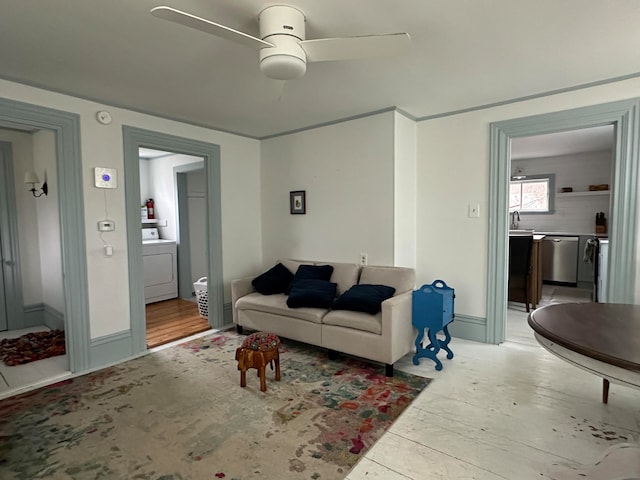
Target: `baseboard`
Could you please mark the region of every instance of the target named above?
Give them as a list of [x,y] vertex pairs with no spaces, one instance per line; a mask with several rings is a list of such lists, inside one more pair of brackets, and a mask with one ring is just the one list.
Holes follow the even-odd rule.
[[65,329],[65,318],[63,314],[47,304],[41,303],[24,306],[23,325],[16,328],[16,329],[40,326],[44,325],[53,330],[58,329]]
[[455,314],[454,321],[448,325],[448,329],[451,335],[454,337],[485,343],[487,342],[487,322],[486,318]]
[[91,339],[90,346],[90,368],[98,368],[110,364],[120,362],[132,355],[133,345],[131,330],[126,330]]
[[233,317],[232,306],[230,302],[228,303],[223,304],[223,325],[226,325],[233,324]]
[[[123,361],[131,357],[133,349],[133,342],[130,329],[123,331],[91,339],[90,346],[90,369],[94,369]],[[233,326],[231,303],[223,305],[223,318],[225,326]]]
[[19,329],[32,327],[44,325],[44,306],[41,302],[37,304],[25,305],[23,318],[22,325],[16,325],[14,329]]
[[63,314],[52,307],[46,304],[44,306],[44,324],[53,330],[59,329],[64,331],[65,327],[65,318]]

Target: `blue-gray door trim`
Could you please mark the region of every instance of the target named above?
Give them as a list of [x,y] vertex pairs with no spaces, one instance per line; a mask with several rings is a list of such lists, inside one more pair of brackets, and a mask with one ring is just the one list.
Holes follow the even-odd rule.
[[203,157],[207,187],[207,205],[208,287],[208,303],[209,325],[214,328],[223,327],[223,286],[222,263],[220,149],[218,145],[124,125],[123,132],[125,171],[125,201],[127,214],[130,309],[133,350],[133,354],[146,351],[146,329],[144,295],[141,229],[139,212],[140,194],[139,152],[140,147],[195,156]]
[[62,244],[63,286],[65,294],[65,330],[68,360],[71,372],[87,370],[89,366],[90,337],[88,299],[88,282],[87,277],[82,166],[80,134],[80,117],[76,114],[16,101],[0,97],[0,124],[28,127],[32,129],[42,129],[54,131],[56,141],[56,163],[59,193],[59,203]]
[[610,240],[609,259],[609,278],[607,297],[612,303],[635,303],[637,227],[638,178],[640,122],[640,98],[616,102],[504,121],[491,124],[490,143],[489,230],[487,310],[487,343],[500,343],[504,341],[507,308],[508,222],[508,189],[510,173],[510,145],[513,138],[606,125],[614,125],[616,138],[610,212],[609,236]]

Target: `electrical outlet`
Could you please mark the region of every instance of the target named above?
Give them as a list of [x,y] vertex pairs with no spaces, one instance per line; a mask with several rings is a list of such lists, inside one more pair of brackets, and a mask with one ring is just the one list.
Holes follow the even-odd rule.
[[479,218],[480,216],[480,205],[476,203],[477,204],[469,204],[468,209],[468,217],[471,218]]
[[366,266],[368,262],[368,257],[367,253],[360,253],[359,258],[360,258],[359,262],[361,266]]

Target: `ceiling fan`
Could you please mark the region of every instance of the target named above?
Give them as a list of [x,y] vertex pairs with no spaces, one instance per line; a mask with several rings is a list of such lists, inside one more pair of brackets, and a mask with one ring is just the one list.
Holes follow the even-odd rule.
[[284,5],[273,5],[262,10],[258,17],[260,39],[242,32],[194,15],[166,6],[159,6],[151,9],[150,13],[159,18],[167,20],[227,39],[246,46],[259,50],[261,71],[268,77],[279,80],[290,80],[302,76],[306,71],[306,62],[318,62],[353,59],[398,54],[407,50],[410,45],[410,37],[408,33],[397,33],[334,38],[326,38],[306,40],[305,33],[305,14],[296,7]]

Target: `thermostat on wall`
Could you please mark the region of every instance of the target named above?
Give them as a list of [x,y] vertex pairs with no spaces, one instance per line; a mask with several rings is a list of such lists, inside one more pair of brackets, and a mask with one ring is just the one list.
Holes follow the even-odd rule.
[[98,188],[117,188],[117,183],[116,170],[111,168],[95,167],[95,186]]

